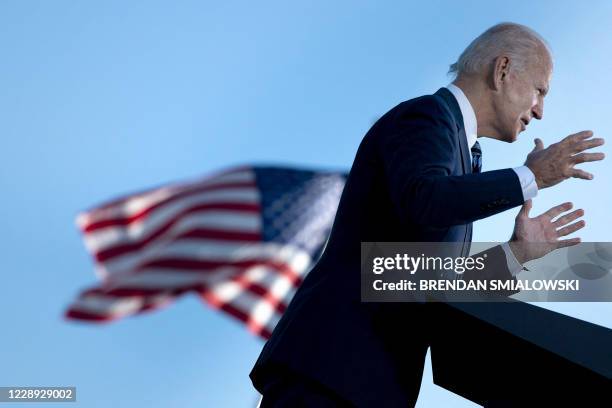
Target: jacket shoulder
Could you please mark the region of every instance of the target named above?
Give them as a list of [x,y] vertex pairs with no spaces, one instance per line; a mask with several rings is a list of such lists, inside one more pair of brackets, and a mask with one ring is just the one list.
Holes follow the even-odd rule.
[[435,94],[431,95],[424,95],[401,103],[392,110],[394,111],[393,120],[402,120],[403,118],[412,116],[431,117],[449,126],[454,123],[454,117],[449,107],[444,99],[438,95]]
[[367,133],[361,143],[358,152],[365,151],[379,151],[382,145],[386,145],[389,140],[399,138],[405,140],[413,132],[419,132],[428,129],[439,134],[447,135],[448,139],[455,139],[451,136],[457,131],[455,120],[445,100],[437,94],[417,97],[400,103],[391,109],[378,120]]

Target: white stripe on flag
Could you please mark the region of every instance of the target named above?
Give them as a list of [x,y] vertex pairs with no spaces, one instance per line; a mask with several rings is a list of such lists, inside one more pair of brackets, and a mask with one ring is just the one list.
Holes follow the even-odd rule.
[[146,289],[173,290],[184,288],[198,284],[204,284],[208,285],[221,280],[228,280],[242,272],[244,268],[230,267],[224,267],[215,269],[214,273],[185,272],[184,270],[148,268],[141,272],[128,275],[119,279],[110,286],[104,286],[107,288],[117,289],[121,288]]
[[[258,213],[242,213],[230,210],[208,210],[201,213],[188,214],[180,218],[162,236],[155,238],[155,241],[169,237],[174,237],[183,232],[199,228],[206,228],[221,229],[236,232],[246,232],[255,233],[261,230],[261,219]],[[148,238],[172,218],[158,220],[155,225],[148,225],[144,228],[109,227],[85,235],[84,240],[90,252],[95,253],[118,246],[139,242]]]
[[92,210],[81,213],[77,216],[77,225],[82,229],[86,228],[89,224],[109,219],[129,217],[142,211],[158,203],[183,192],[207,186],[213,186],[228,183],[239,182],[252,182],[256,179],[253,171],[248,169],[241,169],[243,170],[220,175],[212,178],[208,177],[197,181],[177,184],[166,186],[133,196],[129,196],[109,207],[102,206]]
[[189,240],[171,241],[164,240],[152,244],[143,250],[128,253],[97,265],[106,276],[134,269],[138,266],[155,259],[169,258],[191,260],[227,261],[231,262],[252,259],[265,259],[288,264],[296,271],[302,271],[309,266],[312,260],[309,253],[296,246],[269,242],[265,243],[253,242],[227,243],[205,239],[187,239]]
[[163,305],[173,300],[175,296],[164,293],[147,296],[118,297],[93,294],[79,297],[70,307],[71,310],[93,314],[107,318],[117,318],[136,313],[145,305],[155,308]]
[[267,299],[249,292],[240,289],[240,285],[231,282],[227,282],[214,289],[213,294],[215,298],[223,303],[231,304],[231,306],[243,312],[249,316],[249,320],[247,324],[251,330],[261,327],[275,327],[269,325],[271,320],[276,324],[280,316],[273,305]]
[[138,273],[127,275],[105,287],[109,289],[143,289],[150,290],[154,289],[165,290],[173,290],[192,287],[194,285],[204,284],[212,290],[234,277],[238,277],[240,282],[235,283],[255,283],[264,288],[276,298],[285,299],[296,290],[295,283],[286,275],[279,273],[276,269],[264,266],[256,266],[247,269],[235,267],[222,267],[215,269],[213,273],[187,272],[183,270],[171,269],[148,268]]
[[139,310],[145,302],[143,296],[125,297],[120,298],[111,296],[97,295],[89,295],[81,296],[71,305],[70,309],[104,316],[122,316],[133,313]]

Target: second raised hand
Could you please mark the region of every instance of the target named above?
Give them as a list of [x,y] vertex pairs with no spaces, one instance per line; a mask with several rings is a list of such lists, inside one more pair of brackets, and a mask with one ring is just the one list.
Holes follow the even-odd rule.
[[529,213],[532,207],[532,201],[527,199],[516,217],[515,226],[512,237],[509,243],[511,249],[517,259],[521,263],[540,258],[556,249],[576,245],[581,242],[580,238],[560,239],[583,228],[585,224],[584,220],[573,222],[584,215],[584,210],[580,209],[569,212],[573,207],[572,203],[567,202],[554,207],[534,218],[529,218]]

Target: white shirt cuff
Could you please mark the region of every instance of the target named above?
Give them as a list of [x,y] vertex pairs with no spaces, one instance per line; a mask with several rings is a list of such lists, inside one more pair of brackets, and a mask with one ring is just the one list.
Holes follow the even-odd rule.
[[517,260],[510,247],[508,242],[501,244],[501,246],[505,253],[507,262],[508,269],[512,276],[516,276],[520,272],[523,270],[523,265]]
[[519,179],[521,187],[523,194],[524,202],[536,196],[538,192],[538,189],[534,173],[526,166],[522,166],[513,168]]

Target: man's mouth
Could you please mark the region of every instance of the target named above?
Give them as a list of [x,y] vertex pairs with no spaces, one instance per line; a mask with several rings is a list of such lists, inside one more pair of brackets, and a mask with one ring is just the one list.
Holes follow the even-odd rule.
[[524,131],[527,127],[529,123],[529,120],[522,118],[520,119],[522,126],[522,127]]

